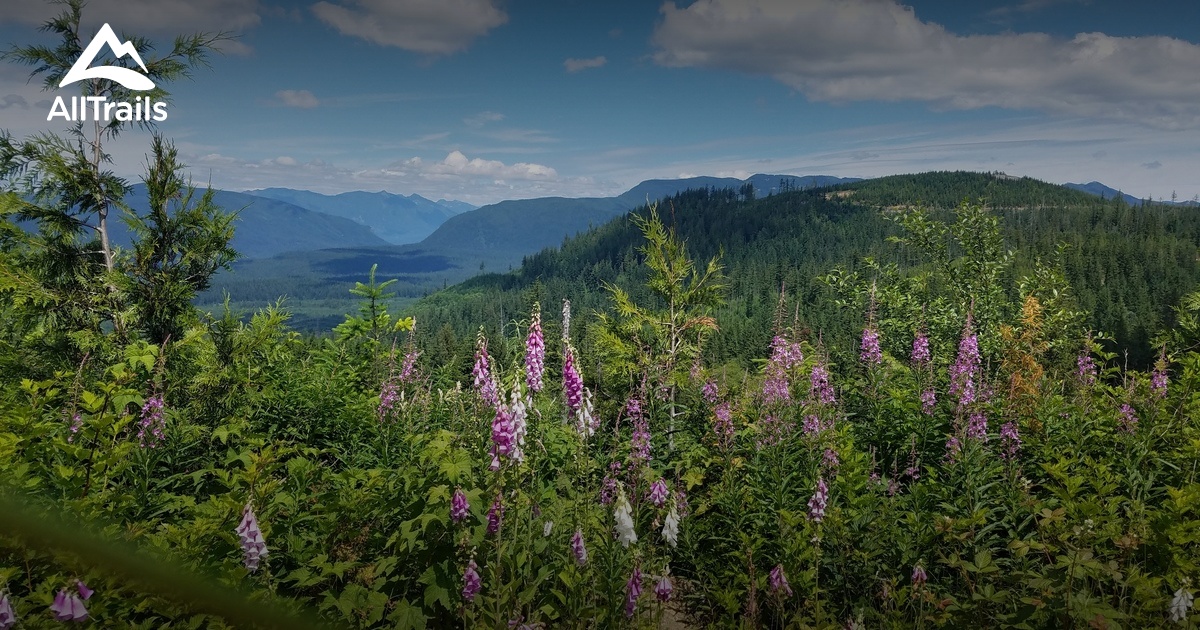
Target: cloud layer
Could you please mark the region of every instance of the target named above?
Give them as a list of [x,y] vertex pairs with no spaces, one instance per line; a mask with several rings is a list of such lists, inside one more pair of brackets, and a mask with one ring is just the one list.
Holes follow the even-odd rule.
[[905,100],[927,101],[939,106],[965,109],[992,106],[1016,109],[1028,108],[1073,115],[1137,121],[1163,128],[1200,128],[1200,45],[1164,36],[1115,37],[1100,33],[1081,33],[1068,40],[1037,32],[960,36],[935,23],[921,21],[911,9],[891,0],[699,0],[684,9],[669,1],[661,6],[662,20],[654,32],[655,60],[663,66],[725,69],[770,76],[818,101]]
[[281,104],[288,107],[305,108],[313,108],[319,106],[319,101],[311,91],[307,90],[280,90],[275,95]]
[[590,58],[569,58],[564,61],[564,66],[569,73],[574,73],[582,70],[603,67],[607,62],[606,56],[598,56]]
[[345,35],[357,37],[379,45],[397,47],[414,52],[430,54],[449,54],[465,49],[474,39],[507,22],[509,16],[491,0],[410,0],[399,2],[392,0],[343,0],[339,2],[320,1],[312,6],[313,14]]

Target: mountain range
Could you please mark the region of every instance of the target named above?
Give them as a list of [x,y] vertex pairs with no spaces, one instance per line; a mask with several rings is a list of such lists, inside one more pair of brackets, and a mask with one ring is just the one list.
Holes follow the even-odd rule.
[[419,242],[430,234],[448,219],[476,208],[464,202],[443,200],[433,201],[416,194],[405,196],[382,191],[378,192],[353,191],[334,195],[327,195],[308,191],[283,188],[269,188],[246,191],[249,195],[282,201],[311,210],[352,220],[370,228],[376,236],[390,244],[399,245]]

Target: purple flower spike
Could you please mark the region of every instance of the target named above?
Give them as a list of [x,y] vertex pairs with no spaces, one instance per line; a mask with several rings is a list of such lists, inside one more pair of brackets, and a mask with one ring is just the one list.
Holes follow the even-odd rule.
[[822,522],[825,514],[828,498],[828,489],[823,477],[819,477],[816,490],[808,503],[809,514],[810,519],[818,523]]
[[917,335],[914,339],[912,347],[911,359],[915,363],[919,365],[927,364],[931,359],[931,355],[928,336],[922,332]]
[[668,497],[668,489],[664,480],[660,478],[653,483],[649,492],[649,499],[654,506],[661,507],[666,501]]
[[236,531],[240,539],[244,556],[244,565],[251,573],[256,571],[262,559],[266,558],[269,552],[253,511],[251,503],[249,501],[243,509],[243,518]]
[[912,582],[913,586],[918,588],[924,585],[927,581],[927,576],[926,572],[920,564],[914,566],[912,573]]
[[1000,456],[1006,460],[1014,460],[1021,447],[1021,439],[1019,435],[1019,429],[1016,421],[1009,421],[1002,426],[1000,431],[1001,447]]
[[568,414],[568,418],[574,418],[581,408],[583,397],[583,381],[575,363],[573,348],[567,346],[563,367],[563,385]]
[[501,403],[497,384],[491,372],[490,363],[486,340],[481,331],[477,339],[477,348],[474,367],[472,373],[474,386],[483,401],[493,408],[499,408]]
[[165,440],[164,402],[161,395],[156,394],[147,399],[141,411],[141,416],[138,425],[137,437],[142,448],[156,448]]
[[861,342],[861,347],[860,360],[869,365],[880,365],[883,360],[878,331],[872,327],[868,327],[863,330]]
[[968,438],[983,442],[987,441],[988,422],[986,416],[982,413],[977,412],[971,414],[969,418],[966,433]]
[[656,598],[661,602],[666,602],[670,600],[673,592],[673,585],[668,575],[664,575],[660,577],[655,586],[654,591]]
[[1097,377],[1097,368],[1093,358],[1088,354],[1082,354],[1077,357],[1077,369],[1076,374],[1083,386],[1088,387],[1096,383]]
[[626,592],[625,613],[627,618],[632,618],[636,611],[637,601],[641,594],[642,590],[642,574],[639,568],[635,568],[632,573],[626,585]]
[[1130,434],[1135,433],[1139,420],[1133,408],[1127,403],[1123,403],[1120,407],[1119,412],[1118,427],[1124,432]]
[[57,621],[63,621],[82,622],[88,618],[88,612],[79,596],[73,593],[69,593],[64,589],[60,589],[53,602],[50,609]]
[[577,529],[571,539],[571,549],[576,561],[578,565],[582,566],[586,564],[588,559],[588,555],[581,529]]
[[0,591],[0,630],[8,630],[15,626],[17,618],[11,604],[8,593]]
[[498,532],[502,521],[504,509],[500,496],[498,495],[489,509],[487,516],[487,525],[486,534],[493,535]]
[[715,380],[710,379],[706,381],[701,390],[702,397],[706,403],[712,404],[718,401],[719,393],[718,386]]
[[770,590],[773,594],[777,594],[784,598],[790,597],[793,593],[781,564],[775,567],[770,571],[769,578],[769,586]]
[[827,405],[835,403],[835,398],[833,389],[830,383],[830,375],[826,366],[822,363],[817,363],[812,369],[810,379],[811,383],[810,390],[810,394],[818,403]]
[[461,488],[456,488],[451,500],[451,518],[454,523],[458,523],[466,519],[469,514],[469,504],[466,496]]
[[535,393],[541,391],[543,387],[545,348],[544,337],[541,324],[540,305],[535,303],[526,343],[525,365],[526,369],[526,384],[530,391]]
[[482,588],[482,582],[478,572],[478,566],[474,559],[471,559],[463,573],[463,581],[464,585],[461,593],[463,598],[472,603]]

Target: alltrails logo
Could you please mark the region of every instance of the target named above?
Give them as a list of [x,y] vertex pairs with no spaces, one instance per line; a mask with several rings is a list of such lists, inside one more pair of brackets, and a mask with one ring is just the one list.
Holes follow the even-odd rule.
[[[146,91],[154,89],[155,85],[147,76],[129,68],[107,65],[89,67],[106,44],[117,59],[129,55],[144,72],[149,72],[131,41],[121,42],[109,24],[105,23],[64,77],[59,87],[90,79],[107,79],[134,91]],[[61,96],[57,96],[46,121],[61,117],[70,122],[79,122],[89,120],[107,122],[114,119],[118,121],[148,121],[159,122],[167,119],[166,101],[152,102],[149,97],[137,97],[132,102],[122,101],[110,102],[106,96],[81,96],[71,97],[69,103]]]

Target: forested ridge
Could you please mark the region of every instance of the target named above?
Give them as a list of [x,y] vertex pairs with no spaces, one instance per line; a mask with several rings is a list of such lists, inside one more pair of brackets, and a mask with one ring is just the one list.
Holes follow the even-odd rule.
[[[1160,204],[1134,206],[1030,179],[969,172],[940,172],[886,177],[825,188],[795,191],[749,200],[733,189],[695,189],[661,200],[658,210],[700,260],[719,255],[731,278],[729,297],[717,314],[726,324],[708,341],[705,357],[718,363],[754,358],[772,334],[774,311],[782,288],[793,301],[805,326],[824,335],[830,344],[844,349],[858,320],[833,303],[834,294],[822,278],[836,267],[871,275],[863,259],[870,258],[880,264],[895,263],[904,275],[922,274],[922,261],[888,240],[900,233],[893,216],[902,208],[925,206],[944,219],[963,200],[980,201],[1001,219],[1005,246],[1016,254],[1008,281],[1030,273],[1036,260],[1061,269],[1092,329],[1106,333],[1119,342],[1109,348],[1128,352],[1131,365],[1147,366],[1154,356],[1150,343],[1155,331],[1173,324],[1173,306],[1200,281],[1197,244],[1200,240],[1200,213],[1194,208]],[[609,308],[605,283],[626,287],[642,286],[646,272],[637,249],[641,234],[626,216],[529,257],[512,273],[482,275],[429,297],[407,311],[434,328],[448,327],[437,339],[469,339],[481,323],[492,332],[527,309],[534,300],[549,302],[570,296],[580,314]],[[449,347],[431,348],[444,357]],[[633,213],[645,217],[645,205]]]

